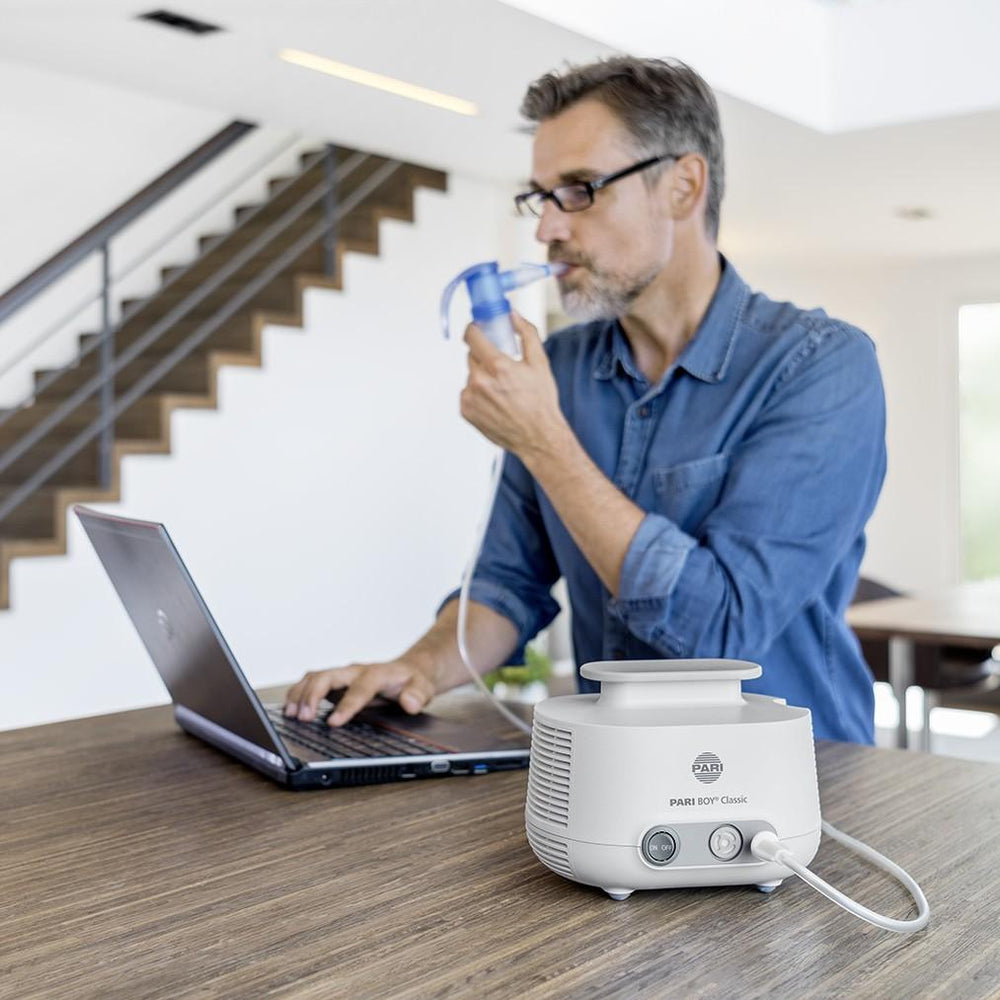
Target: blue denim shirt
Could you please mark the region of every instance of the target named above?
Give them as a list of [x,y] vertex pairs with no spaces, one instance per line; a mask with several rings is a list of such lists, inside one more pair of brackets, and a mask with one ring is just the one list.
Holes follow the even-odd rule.
[[[508,617],[517,627],[522,647],[559,612],[549,588],[564,575],[570,598],[576,664],[605,659],[728,657],[760,662],[764,675],[743,689],[782,697],[811,710],[816,737],[873,742],[873,680],[843,615],[852,595],[865,544],[864,528],[878,497],[886,467],[883,390],[873,344],[863,332],[816,310],[808,312],[752,292],[725,259],[720,283],[697,333],[658,383],[652,386],[637,368],[617,320],[571,326],[545,341],[565,416],[585,451],[615,486],[646,512],[624,558],[618,599],[613,599],[573,541],[542,489],[515,456],[506,454],[502,480],[470,591],[471,598]],[[580,690],[596,690],[596,683],[578,677]]]

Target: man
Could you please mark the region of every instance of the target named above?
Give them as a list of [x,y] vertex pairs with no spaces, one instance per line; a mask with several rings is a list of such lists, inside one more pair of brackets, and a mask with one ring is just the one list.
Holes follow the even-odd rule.
[[[558,281],[565,310],[582,322],[541,342],[533,326],[517,318],[525,356],[518,362],[499,353],[474,325],[468,328],[469,377],[460,401],[462,415],[507,452],[502,483],[471,589],[468,641],[472,661],[484,672],[510,660],[558,611],[549,588],[565,575],[572,604],[575,659],[723,657],[760,661],[764,677],[744,686],[812,709],[815,736],[871,743],[873,736],[873,680],[843,619],[864,549],[864,527],[874,508],[885,472],[884,398],[873,346],[865,334],[839,321],[752,293],[715,247],[724,182],[722,142],[715,99],[705,82],[682,63],[619,57],[538,79],[527,92],[521,112],[536,125],[531,190],[517,198],[518,208],[538,215],[537,235],[552,259],[573,265]],[[451,597],[426,635],[396,660],[309,673],[288,691],[286,714],[311,720],[323,695],[347,687],[329,724],[342,724],[378,693],[397,699],[407,711],[418,712],[436,693],[468,680],[456,644],[457,599]]]

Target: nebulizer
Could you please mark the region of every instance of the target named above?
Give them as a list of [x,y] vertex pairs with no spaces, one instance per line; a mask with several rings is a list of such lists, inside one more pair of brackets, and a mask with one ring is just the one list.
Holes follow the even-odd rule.
[[[450,309],[453,296],[462,283],[466,284],[470,301],[473,320],[498,349],[512,358],[520,359],[522,355],[520,341],[513,324],[506,293],[536,281],[563,273],[568,266],[560,263],[538,264],[527,263],[508,271],[501,272],[496,261],[474,264],[455,277],[444,290],[440,308],[442,328],[446,340],[451,338]],[[490,489],[484,515],[478,528],[472,554],[464,570],[459,597],[457,640],[460,656],[473,681],[503,716],[517,728],[530,735],[533,729],[508,709],[487,687],[472,663],[466,642],[469,593],[471,582],[480,554],[502,475],[504,450],[497,447],[493,458]]]
[[[562,877],[602,888],[615,899],[626,899],[635,889],[709,885],[754,885],[768,893],[792,873],[841,907],[879,928],[907,934],[927,926],[930,908],[918,884],[900,866],[821,819],[809,711],[785,705],[784,700],[741,692],[739,680],[761,675],[760,665],[730,660],[620,661],[584,664],[581,673],[601,682],[601,693],[554,697],[536,706],[534,726],[526,725],[494,696],[472,664],[466,637],[469,590],[500,484],[504,449],[496,448],[489,499],[460,588],[457,633],[458,653],[475,684],[510,723],[532,736],[525,821],[529,844],[541,862]],[[496,262],[485,262],[464,270],[445,289],[440,306],[444,337],[450,337],[449,313],[452,297],[463,281],[468,289],[474,321],[498,349],[518,360],[522,352],[504,293],[566,270],[563,264],[527,264],[502,273]],[[838,891],[806,867],[818,849],[821,831],[897,879],[917,903],[918,916],[902,921],[876,913]]]

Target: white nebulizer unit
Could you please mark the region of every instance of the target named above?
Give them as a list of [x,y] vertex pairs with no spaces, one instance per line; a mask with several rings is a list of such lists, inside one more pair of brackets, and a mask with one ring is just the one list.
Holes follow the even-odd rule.
[[[883,929],[906,933],[925,928],[931,912],[920,886],[899,866],[821,819],[810,712],[764,695],[742,694],[740,681],[761,676],[761,666],[738,659],[600,661],[581,666],[581,676],[601,682],[601,693],[553,697],[535,706],[525,816],[528,843],[544,866],[568,879],[602,888],[614,899],[627,899],[634,890],[751,884],[768,893],[793,873],[849,912]],[[903,921],[878,914],[841,893],[808,869],[824,833],[899,879],[917,904],[918,916]]]
[[625,898],[635,889],[749,884],[769,891],[790,873],[784,865],[755,858],[749,847],[756,835],[765,831],[775,834],[803,865],[810,863],[820,844],[821,822],[810,713],[769,697],[742,693],[740,681],[761,676],[761,667],[742,660],[599,661],[582,666],[581,675],[601,683],[601,693],[551,698],[535,707],[526,812],[527,837],[538,858],[559,875],[605,889],[613,898]]
[[[457,647],[472,680],[511,724],[532,734],[525,819],[528,842],[543,865],[567,879],[601,888],[615,899],[626,899],[634,890],[727,885],[754,885],[768,893],[793,873],[846,910],[876,926],[901,933],[918,931],[927,925],[931,911],[919,886],[901,867],[821,819],[810,712],[772,697],[742,693],[740,681],[761,676],[761,666],[741,660],[661,660],[597,662],[581,666],[581,675],[601,683],[601,693],[550,698],[535,707],[533,726],[528,726],[489,692],[467,649],[466,630],[470,585],[500,482],[503,450],[497,450],[488,505],[459,592]],[[520,361],[521,349],[504,293],[536,280],[562,274],[565,264],[526,264],[502,273],[495,261],[470,266],[447,285],[441,301],[441,321],[447,338],[451,298],[464,281],[471,299],[473,319],[497,348]],[[899,879],[917,903],[918,916],[905,920],[890,918],[861,906],[808,869],[823,833]]]

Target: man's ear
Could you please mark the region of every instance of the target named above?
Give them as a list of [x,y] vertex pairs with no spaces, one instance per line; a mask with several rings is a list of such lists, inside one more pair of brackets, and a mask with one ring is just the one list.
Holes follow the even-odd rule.
[[677,161],[668,175],[670,186],[669,196],[671,209],[674,219],[680,221],[690,219],[698,208],[707,201],[709,175],[707,162],[700,154],[692,153],[683,156]]

